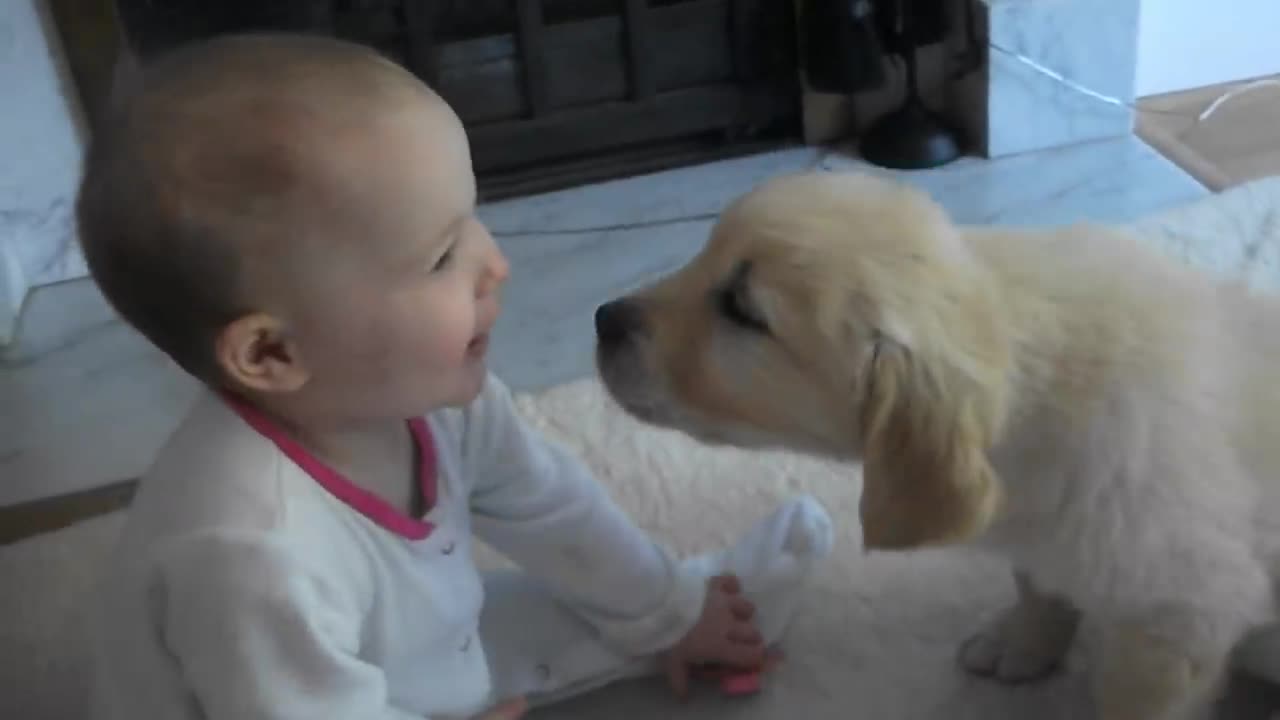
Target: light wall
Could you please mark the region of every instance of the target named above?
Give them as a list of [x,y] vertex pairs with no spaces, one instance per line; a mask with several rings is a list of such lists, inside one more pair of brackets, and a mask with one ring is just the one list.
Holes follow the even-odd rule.
[[1136,90],[1139,97],[1280,73],[1280,0],[1233,0],[1211,3],[1200,0],[1142,0],[1140,12]]

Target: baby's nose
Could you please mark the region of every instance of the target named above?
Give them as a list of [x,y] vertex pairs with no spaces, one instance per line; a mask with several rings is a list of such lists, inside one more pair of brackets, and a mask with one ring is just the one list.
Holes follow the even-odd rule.
[[494,257],[490,258],[484,269],[478,289],[479,296],[486,296],[496,291],[508,278],[510,271],[509,263],[501,253],[495,253]]

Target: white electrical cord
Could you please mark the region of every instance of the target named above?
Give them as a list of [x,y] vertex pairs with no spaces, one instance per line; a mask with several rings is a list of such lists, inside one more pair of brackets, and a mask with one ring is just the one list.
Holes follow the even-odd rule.
[[1267,78],[1250,82],[1232,89],[1218,98],[1212,103],[1199,115],[1198,119],[1199,123],[1204,121],[1226,102],[1238,96],[1256,89],[1269,86],[1280,87],[1280,80],[1272,78]]
[[[1002,47],[994,43],[988,43],[991,48],[1021,63],[1067,87],[1080,93],[1109,104],[1147,112],[1153,112],[1116,97],[1103,94],[1082,85],[1027,56]],[[1245,93],[1264,87],[1280,87],[1280,79],[1265,78],[1236,87],[1226,92],[1213,101],[1196,119],[1197,124],[1203,122],[1227,102]],[[1184,115],[1184,113],[1170,113],[1166,111],[1153,111],[1162,114],[1173,114]]]
[[1006,49],[995,43],[989,43],[990,47],[1030,67],[1040,73],[1078,92],[1110,104],[1125,107],[1132,107],[1131,104],[1119,98],[1100,93],[1071,80],[1063,75],[1023,54]]

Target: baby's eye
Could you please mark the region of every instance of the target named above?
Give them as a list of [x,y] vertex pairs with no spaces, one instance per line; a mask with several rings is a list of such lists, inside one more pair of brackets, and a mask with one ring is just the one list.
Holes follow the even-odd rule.
[[433,272],[439,271],[445,269],[451,262],[454,252],[454,246],[450,246],[438,259],[432,269]]

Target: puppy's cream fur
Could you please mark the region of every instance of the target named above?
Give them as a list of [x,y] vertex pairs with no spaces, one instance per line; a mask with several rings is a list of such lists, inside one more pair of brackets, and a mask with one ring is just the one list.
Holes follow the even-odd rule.
[[721,217],[705,250],[680,271],[620,301],[633,305],[642,319],[628,338],[597,349],[601,376],[620,404],[639,417],[713,443],[794,448],[863,462],[861,521],[867,549],[905,549],[945,543],[968,543],[1006,557],[1017,572],[1020,602],[961,651],[969,669],[1009,680],[1032,679],[1052,668],[1070,644],[1078,611],[1094,614],[1104,627],[1104,658],[1098,670],[1098,709],[1104,720],[1184,718],[1212,694],[1232,648],[1250,629],[1274,619],[1273,585],[1280,563],[1280,304],[1174,263],[1117,230],[1082,225],[1048,231],[957,227],[928,197],[908,188],[862,175],[818,173],[774,178],[736,201]]

